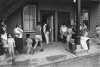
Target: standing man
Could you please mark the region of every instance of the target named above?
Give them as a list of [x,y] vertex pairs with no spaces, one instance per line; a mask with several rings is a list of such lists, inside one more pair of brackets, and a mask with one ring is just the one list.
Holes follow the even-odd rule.
[[14,29],[15,39],[16,48],[15,49],[19,52],[17,53],[21,53],[23,48],[23,33],[22,26],[20,24],[16,25],[16,28]]
[[51,30],[50,26],[48,25],[50,24],[44,24],[43,28],[44,36],[45,34],[46,44],[49,44],[49,34]]

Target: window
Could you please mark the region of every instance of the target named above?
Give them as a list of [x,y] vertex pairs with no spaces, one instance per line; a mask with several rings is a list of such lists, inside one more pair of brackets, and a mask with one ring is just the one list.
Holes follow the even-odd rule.
[[28,5],[24,7],[23,14],[23,28],[24,32],[35,32],[35,28],[34,28],[36,24],[36,6],[34,5]]

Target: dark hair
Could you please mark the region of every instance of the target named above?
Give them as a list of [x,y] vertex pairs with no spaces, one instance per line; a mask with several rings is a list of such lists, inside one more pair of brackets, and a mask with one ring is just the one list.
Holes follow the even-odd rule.
[[10,35],[13,37],[12,33],[8,33],[7,36],[8,37]]
[[30,36],[30,34],[26,34],[26,38],[29,38]]
[[100,25],[96,25],[96,27],[99,27]]
[[19,27],[20,24],[16,24],[16,27]]

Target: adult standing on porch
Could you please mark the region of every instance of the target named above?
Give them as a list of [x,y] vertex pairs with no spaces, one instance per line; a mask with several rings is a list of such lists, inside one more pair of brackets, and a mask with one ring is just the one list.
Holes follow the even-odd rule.
[[15,48],[20,54],[22,52],[23,46],[23,38],[22,40],[23,36],[23,33],[22,26],[20,24],[16,25],[16,28],[14,29],[15,39],[16,48]]
[[7,52],[7,46],[8,48],[7,41],[7,27],[4,22],[3,20],[1,23],[1,28],[0,32],[1,36],[1,41],[5,50],[6,54]]
[[49,44],[49,34],[51,30],[50,26],[48,25],[50,24],[44,24],[43,28],[44,36],[45,34],[46,44]]

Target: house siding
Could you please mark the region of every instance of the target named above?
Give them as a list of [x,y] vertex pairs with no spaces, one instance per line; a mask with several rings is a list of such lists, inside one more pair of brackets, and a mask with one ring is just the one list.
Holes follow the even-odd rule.
[[21,9],[19,9],[17,10],[9,16],[8,17],[6,22],[8,29],[7,27],[8,32],[13,34],[13,31],[17,24],[22,24],[22,18],[21,13]]
[[100,3],[95,5],[90,9],[90,31],[94,32],[96,27],[96,25],[100,25]]

